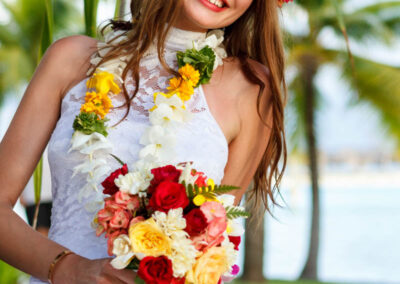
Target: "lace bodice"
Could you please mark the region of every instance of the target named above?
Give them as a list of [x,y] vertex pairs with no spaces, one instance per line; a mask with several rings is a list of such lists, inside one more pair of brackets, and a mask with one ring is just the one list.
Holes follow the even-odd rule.
[[[108,257],[106,240],[104,236],[96,237],[94,230],[91,226],[93,215],[84,209],[84,203],[77,202],[77,195],[80,189],[85,182],[85,177],[81,175],[72,176],[73,168],[82,161],[82,154],[75,151],[68,153],[73,132],[72,124],[84,100],[86,89],[86,78],[69,90],[62,101],[61,114],[48,145],[48,157],[51,170],[53,205],[49,238],[61,244],[78,254],[91,259]],[[192,119],[184,124],[176,133],[177,141],[176,158],[170,163],[176,163],[186,161],[193,161],[193,167],[203,172],[217,183],[221,182],[228,156],[228,145],[225,137],[221,129],[209,110],[203,90],[200,85],[186,105],[193,114]],[[128,165],[137,160],[139,151],[143,147],[139,143],[139,139],[149,123],[148,116],[148,111],[153,105],[153,92],[165,90],[168,79],[172,76],[161,67],[156,51],[152,48],[140,62],[140,75],[139,92],[132,102],[129,114],[120,124],[110,129],[108,138],[114,146],[113,153],[124,160]],[[195,40],[203,38],[206,34],[172,29],[167,38],[165,49],[165,57],[167,64],[177,70],[176,51],[186,49]],[[114,108],[108,115],[109,120],[108,125],[114,125],[122,118],[126,110]],[[129,76],[125,82],[128,93],[131,97],[135,87],[135,81]],[[121,96],[112,97],[113,106],[117,106],[123,103],[125,99]],[[120,165],[110,156],[107,161],[113,170]],[[30,283],[43,283],[36,279],[32,278]]]

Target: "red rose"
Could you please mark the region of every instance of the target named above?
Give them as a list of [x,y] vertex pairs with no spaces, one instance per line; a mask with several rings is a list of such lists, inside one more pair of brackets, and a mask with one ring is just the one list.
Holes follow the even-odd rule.
[[178,182],[181,172],[181,170],[176,169],[176,167],[171,165],[167,165],[167,166],[155,168],[151,170],[151,174],[152,173],[154,177],[153,178],[150,182],[150,186],[148,192],[152,193],[154,190],[161,182],[166,181]]
[[173,278],[171,284],[185,284],[185,277],[183,278]]
[[153,257],[149,256],[144,258],[140,261],[138,272],[138,276],[144,280],[146,284],[169,284],[172,282],[173,278],[172,261],[165,256]]
[[228,236],[230,242],[234,244],[235,247],[234,248],[235,250],[239,250],[239,245],[241,241],[241,237],[239,236]]
[[119,175],[126,175],[128,172],[127,164],[124,164],[122,168],[118,169],[112,173],[111,174],[111,175],[104,180],[101,184],[104,188],[103,193],[112,195],[116,193],[119,189],[115,184],[115,179],[118,178]]
[[150,199],[149,204],[150,207],[157,211],[161,211],[167,213],[169,209],[184,208],[189,205],[189,200],[187,196],[185,187],[181,184],[174,182],[168,181],[164,181],[158,185]]
[[185,231],[191,236],[196,236],[200,234],[205,230],[208,225],[207,219],[203,213],[199,208],[194,208],[196,209],[193,209],[187,214],[183,217],[186,219],[186,226]]

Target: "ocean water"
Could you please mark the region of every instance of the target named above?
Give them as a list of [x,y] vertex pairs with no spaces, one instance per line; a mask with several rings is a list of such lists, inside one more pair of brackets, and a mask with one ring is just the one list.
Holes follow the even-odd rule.
[[[393,181],[393,186],[386,182],[383,188],[376,184],[359,186],[330,186],[325,184],[321,189],[321,224],[319,270],[320,279],[326,281],[343,281],[353,283],[400,283],[400,186]],[[268,216],[265,221],[265,240],[266,244],[264,253],[265,267],[265,273],[269,278],[290,279],[296,279],[301,272],[306,258],[308,243],[308,230],[310,223],[310,191],[308,185],[295,190],[283,189],[282,193],[289,207],[275,210],[275,215],[278,221]]]

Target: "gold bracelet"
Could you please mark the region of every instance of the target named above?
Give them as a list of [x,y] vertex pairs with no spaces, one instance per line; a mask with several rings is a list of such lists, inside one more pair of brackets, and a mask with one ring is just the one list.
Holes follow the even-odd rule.
[[70,254],[74,254],[75,253],[69,250],[64,250],[64,251],[57,255],[54,259],[50,265],[48,273],[48,282],[51,284],[53,284],[53,281],[52,281],[55,265],[64,257]]

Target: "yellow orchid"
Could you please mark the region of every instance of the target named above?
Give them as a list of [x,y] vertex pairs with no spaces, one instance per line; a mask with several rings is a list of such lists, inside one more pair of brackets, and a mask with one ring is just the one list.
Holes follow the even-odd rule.
[[200,74],[198,70],[197,70],[192,66],[189,64],[184,65],[186,66],[181,67],[178,71],[179,73],[185,81],[190,81],[193,86],[196,86],[198,83],[200,78]]
[[169,94],[171,95],[176,94],[183,100],[181,101],[186,101],[190,99],[191,96],[194,92],[193,86],[191,81],[187,81],[182,79],[182,78],[173,77],[170,81],[169,80],[170,86],[166,88],[170,91]]
[[87,92],[85,98],[85,102],[86,103],[81,106],[81,112],[89,112],[87,113],[93,112],[100,116],[102,120],[109,111],[112,106],[112,104],[111,100],[108,96],[107,94],[103,94],[94,92]]
[[97,92],[103,94],[107,94],[111,91],[112,93],[117,94],[121,92],[121,90],[119,86],[115,83],[113,74],[105,71],[100,71],[102,72],[97,72],[93,74],[93,75],[87,82],[87,87],[90,88],[95,88]]
[[[218,201],[215,197],[211,197],[211,196],[200,193],[201,194],[196,195],[194,199],[193,198],[193,202],[196,206],[200,206],[204,203],[208,201]],[[208,178],[207,181],[207,186],[201,188],[201,192],[210,192],[214,191],[215,184],[213,180],[210,178]],[[211,186],[211,189],[208,187]]]

